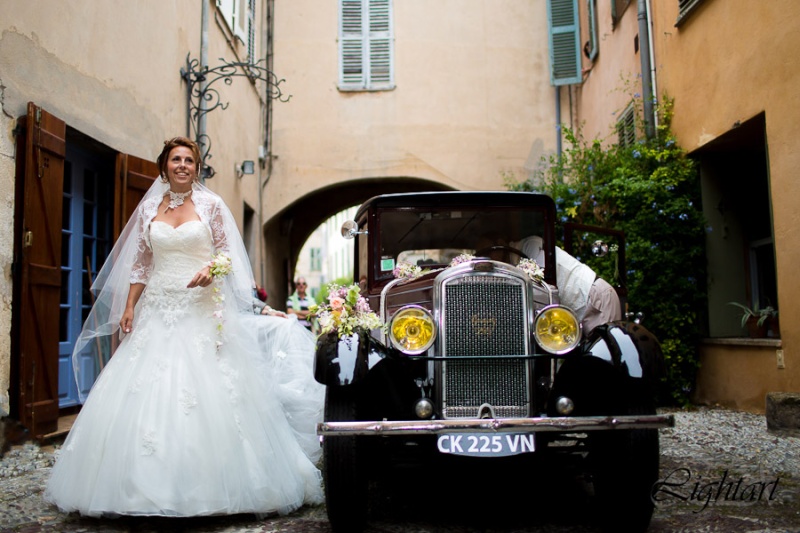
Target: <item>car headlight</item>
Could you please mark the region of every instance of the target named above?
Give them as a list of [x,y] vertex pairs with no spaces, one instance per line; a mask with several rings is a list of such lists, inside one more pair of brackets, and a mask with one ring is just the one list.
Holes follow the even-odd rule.
[[568,308],[558,305],[554,305],[545,308],[536,316],[534,327],[534,336],[538,344],[545,350],[553,354],[562,354],[571,350],[579,343],[581,336],[581,326],[575,314]]
[[420,306],[413,305],[402,308],[393,315],[389,324],[389,338],[394,347],[404,353],[411,355],[419,354],[427,350],[433,344],[436,334],[436,327],[431,313],[426,309]]

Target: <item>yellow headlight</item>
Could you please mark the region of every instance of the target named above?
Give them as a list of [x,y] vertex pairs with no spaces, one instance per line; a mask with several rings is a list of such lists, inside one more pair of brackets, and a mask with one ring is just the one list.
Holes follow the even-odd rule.
[[429,311],[419,306],[407,306],[395,313],[391,319],[389,326],[389,336],[393,346],[404,353],[414,355],[426,351],[434,342],[436,330],[433,318]]
[[556,305],[543,309],[536,318],[534,328],[534,335],[539,345],[548,352],[555,354],[565,353],[573,349],[581,339],[581,328],[576,316],[570,309]]

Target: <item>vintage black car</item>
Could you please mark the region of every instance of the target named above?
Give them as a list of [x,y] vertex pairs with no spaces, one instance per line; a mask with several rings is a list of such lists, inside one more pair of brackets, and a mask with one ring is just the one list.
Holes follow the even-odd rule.
[[[583,467],[593,485],[595,498],[614,511],[604,514],[604,524],[614,530],[646,530],[653,511],[649,490],[658,477],[659,457],[658,429],[673,425],[672,416],[655,414],[654,391],[665,370],[659,342],[641,323],[620,321],[601,325],[586,335],[572,310],[560,304],[555,267],[555,204],[547,195],[517,192],[430,192],[382,195],[368,200],[342,229],[343,236],[355,238],[355,280],[387,327],[341,340],[336,334],[322,334],[318,341],[314,376],[327,387],[324,422],[317,427],[323,446],[323,471],[328,516],[335,532],[352,532],[363,528],[367,520],[368,488],[376,473],[397,465],[396,454],[429,465],[461,460],[460,468],[495,465],[497,469],[526,468],[536,460],[550,465],[567,458]],[[519,266],[526,254],[514,244],[539,235],[545,268],[541,281]],[[414,275],[395,277],[399,265],[419,266]]]

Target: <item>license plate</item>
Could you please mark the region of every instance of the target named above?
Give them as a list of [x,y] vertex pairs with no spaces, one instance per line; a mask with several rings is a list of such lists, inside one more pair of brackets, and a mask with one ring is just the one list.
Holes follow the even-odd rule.
[[437,447],[441,453],[457,455],[495,457],[507,456],[535,452],[535,443],[534,434],[510,434],[462,433],[460,434],[448,434],[440,435],[437,440]]

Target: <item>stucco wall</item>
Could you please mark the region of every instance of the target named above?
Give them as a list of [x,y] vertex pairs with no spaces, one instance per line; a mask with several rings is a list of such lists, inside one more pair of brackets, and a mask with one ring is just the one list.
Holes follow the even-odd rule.
[[[13,244],[12,231],[15,170],[13,129],[18,118],[26,113],[27,102],[33,102],[66,122],[67,126],[119,152],[154,161],[167,137],[187,134],[187,92],[180,73],[188,55],[197,60],[200,56],[201,14],[202,3],[196,0],[121,2],[26,0],[0,0],[0,93],[2,137],[0,141],[0,215],[7,223],[0,230],[0,415],[7,413],[10,363],[10,336]],[[257,174],[238,179],[233,166],[246,159],[258,161],[259,147],[264,137],[262,104],[265,99],[266,88],[245,78],[235,78],[231,84],[217,83],[222,102],[229,107],[209,112],[207,130],[213,143],[211,161],[218,174],[206,184],[223,196],[242,227],[245,203],[258,211],[261,170],[256,164]],[[229,61],[246,60],[246,51],[241,41],[232,38],[213,0],[208,0],[210,8],[208,56],[210,68],[220,64],[219,57]],[[266,0],[259,0],[256,7],[262,21]],[[255,34],[260,46],[264,38],[258,30]]]
[[541,155],[552,152],[556,146],[555,91],[549,84],[546,2],[522,2],[514,0],[395,0],[394,9],[395,90],[375,92],[342,92],[338,90],[337,3],[312,0],[277,0],[275,12],[275,71],[285,78],[291,102],[275,104],[273,133],[274,171],[267,188],[267,215],[272,216],[276,210],[320,188],[363,178],[406,177],[436,180],[451,188],[469,190],[502,190],[504,172],[523,180],[537,164]]
[[[651,36],[653,43],[654,88],[660,101],[665,95],[674,100],[673,132],[681,146],[691,153],[763,112],[765,119],[781,329],[780,345],[764,349],[749,342],[702,345],[699,349],[702,366],[699,370],[697,400],[763,411],[766,391],[800,391],[800,331],[795,325],[800,317],[800,288],[793,276],[800,261],[800,241],[795,234],[800,219],[797,210],[800,192],[795,175],[800,165],[800,152],[796,148],[800,107],[800,60],[796,52],[800,43],[800,3],[793,0],[754,2],[746,0],[704,0],[677,26],[678,2],[647,1],[652,13]],[[575,89],[575,124],[582,124],[585,137],[617,141],[611,130],[623,105],[632,94],[641,93],[640,56],[634,52],[634,38],[638,32],[637,2],[631,2],[616,28],[611,29],[610,2],[597,2],[599,27],[599,56],[593,65],[585,60],[584,66],[590,68],[583,84]],[[741,250],[725,250],[729,257],[711,249],[718,264],[733,256],[740,262]],[[778,368],[774,351],[782,348],[786,368]],[[727,266],[722,276],[734,276],[733,270]]]
[[[580,127],[585,138],[589,140],[600,139],[607,144],[616,144],[618,140],[615,125],[620,115],[636,95],[641,95],[640,56],[635,47],[635,39],[638,33],[637,2],[631,2],[620,17],[617,24],[612,29],[611,18],[611,1],[596,2],[596,11],[598,27],[598,54],[593,62],[582,54],[583,67],[585,72],[582,84],[571,88],[576,96],[574,103],[574,127]],[[581,20],[587,20],[585,2],[578,2],[582,15]],[[588,39],[587,31],[583,28],[582,43]]]
[[800,242],[796,231],[800,217],[797,210],[800,194],[795,173],[800,166],[800,152],[796,147],[800,109],[800,59],[796,52],[800,44],[800,3],[790,0],[777,0],[770,2],[749,2],[745,0],[707,0],[678,28],[674,27],[678,8],[671,3],[654,3],[659,72],[659,87],[676,100],[673,130],[682,146],[691,151],[735,128],[737,122],[741,123],[763,112],[765,116],[780,315],[782,348],[784,352],[785,369],[778,369],[775,354],[745,346],[738,348],[703,348],[701,374],[713,373],[715,380],[703,377],[706,396],[729,402],[744,402],[764,408],[763,396],[753,400],[741,391],[757,386],[760,395],[770,391],[800,391],[800,331],[796,326],[800,317],[800,288],[794,276],[800,261]]
[[[11,268],[13,256],[13,225],[8,223],[0,224],[0,418],[9,414],[10,358],[10,340],[13,284]],[[14,149],[12,131],[14,123],[2,110],[4,97],[4,87],[0,78],[0,220],[7,221],[12,221],[14,217]]]

